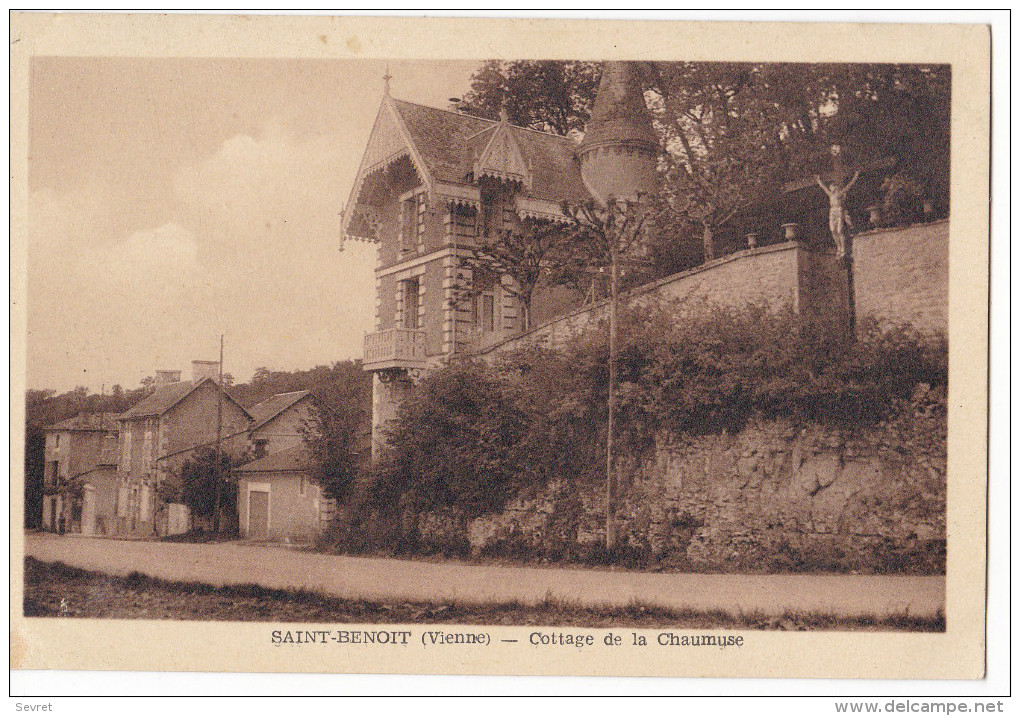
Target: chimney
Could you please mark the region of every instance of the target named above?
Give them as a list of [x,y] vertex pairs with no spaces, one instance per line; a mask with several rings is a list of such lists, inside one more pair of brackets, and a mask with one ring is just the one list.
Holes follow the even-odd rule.
[[209,378],[218,383],[219,379],[219,361],[212,361],[192,360],[192,379],[195,383],[205,378]]
[[180,382],[181,378],[181,370],[170,370],[164,369],[155,371],[155,378],[154,387],[158,388],[175,383]]

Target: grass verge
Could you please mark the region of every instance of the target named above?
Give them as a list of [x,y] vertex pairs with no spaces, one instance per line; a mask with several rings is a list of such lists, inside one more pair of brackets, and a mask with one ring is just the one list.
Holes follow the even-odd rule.
[[57,562],[48,563],[25,557],[24,613],[26,617],[54,617],[241,621],[428,624],[458,624],[699,629],[878,631],[945,632],[945,616],[923,617],[901,613],[882,616],[841,616],[824,613],[787,612],[781,616],[668,608],[637,602],[624,606],[591,607],[549,597],[535,604],[508,602],[499,603],[378,601],[347,599],[304,590],[282,590],[251,584],[219,586],[193,582],[166,581],[135,572],[123,578],[73,567]]

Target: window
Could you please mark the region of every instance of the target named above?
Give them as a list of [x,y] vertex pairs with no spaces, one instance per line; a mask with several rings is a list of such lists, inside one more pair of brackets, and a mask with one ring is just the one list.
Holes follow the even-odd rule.
[[401,252],[408,252],[416,249],[420,252],[424,250],[424,243],[427,207],[426,197],[424,191],[415,190],[415,192],[406,194],[401,197],[399,213],[399,247]]
[[416,195],[416,208],[417,212],[416,229],[416,240],[418,251],[422,252],[424,251],[426,208],[425,193],[420,193]]
[[55,437],[55,449],[59,450],[61,441],[60,438],[61,438],[61,434],[56,432]]
[[265,456],[267,452],[267,448],[269,441],[268,439],[256,439],[254,442],[254,457],[257,459]]
[[303,473],[300,477],[299,490],[299,495],[306,495],[306,490],[307,478]]
[[495,331],[495,278],[491,273],[476,271],[473,278],[474,286],[474,295],[472,301],[472,318],[476,331],[483,333],[489,333]]
[[151,429],[146,429],[144,435],[142,461],[143,469],[147,471],[151,469],[153,460],[153,433]]
[[48,484],[54,484],[57,482],[59,475],[59,461],[54,460],[48,463],[45,477]]
[[122,445],[122,452],[121,461],[123,470],[127,472],[131,472],[132,444],[132,436],[131,427],[126,426]]
[[415,330],[420,327],[419,312],[420,312],[419,281],[416,277],[401,282],[403,297],[402,327],[411,330]]
[[481,233],[484,238],[491,238],[496,236],[499,229],[500,208],[497,197],[483,197],[482,203],[481,222]]
[[482,194],[480,219],[482,236],[488,238],[496,238],[502,236],[506,230],[513,229],[517,217],[512,194],[504,190],[494,188]]

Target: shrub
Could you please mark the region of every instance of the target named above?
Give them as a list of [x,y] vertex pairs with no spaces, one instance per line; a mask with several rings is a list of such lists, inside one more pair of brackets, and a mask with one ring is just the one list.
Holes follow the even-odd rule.
[[[596,493],[604,475],[609,370],[606,325],[598,325],[556,351],[534,345],[504,354],[491,366],[466,359],[427,375],[400,408],[389,435],[390,447],[370,472],[359,494],[371,514],[392,516],[344,539],[354,547],[465,555],[467,519],[503,510],[509,500],[558,481],[562,484],[547,530],[539,536],[504,535],[489,550],[495,556],[530,555],[602,564],[604,559],[637,566],[653,559],[682,562],[695,525],[682,522],[672,526],[667,550],[655,556],[646,535],[627,535],[613,555],[577,545],[577,530],[584,510],[577,495]],[[946,341],[926,339],[907,328],[863,321],[854,342],[816,340],[804,334],[798,317],[791,312],[774,313],[765,305],[735,310],[692,304],[651,304],[621,311],[616,414],[619,465],[636,465],[652,453],[657,439],[740,431],[754,415],[842,428],[879,424],[912,398],[923,385],[929,410],[938,410],[947,380]],[[447,510],[462,522],[430,537],[418,532],[417,517]],[[816,561],[812,556],[787,554],[793,564]],[[411,529],[393,515],[414,515]]]

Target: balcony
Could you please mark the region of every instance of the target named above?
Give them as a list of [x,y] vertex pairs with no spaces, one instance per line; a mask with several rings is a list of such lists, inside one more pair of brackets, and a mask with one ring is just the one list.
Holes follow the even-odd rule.
[[363,369],[371,371],[394,369],[420,369],[426,367],[426,335],[424,331],[398,328],[365,335]]

